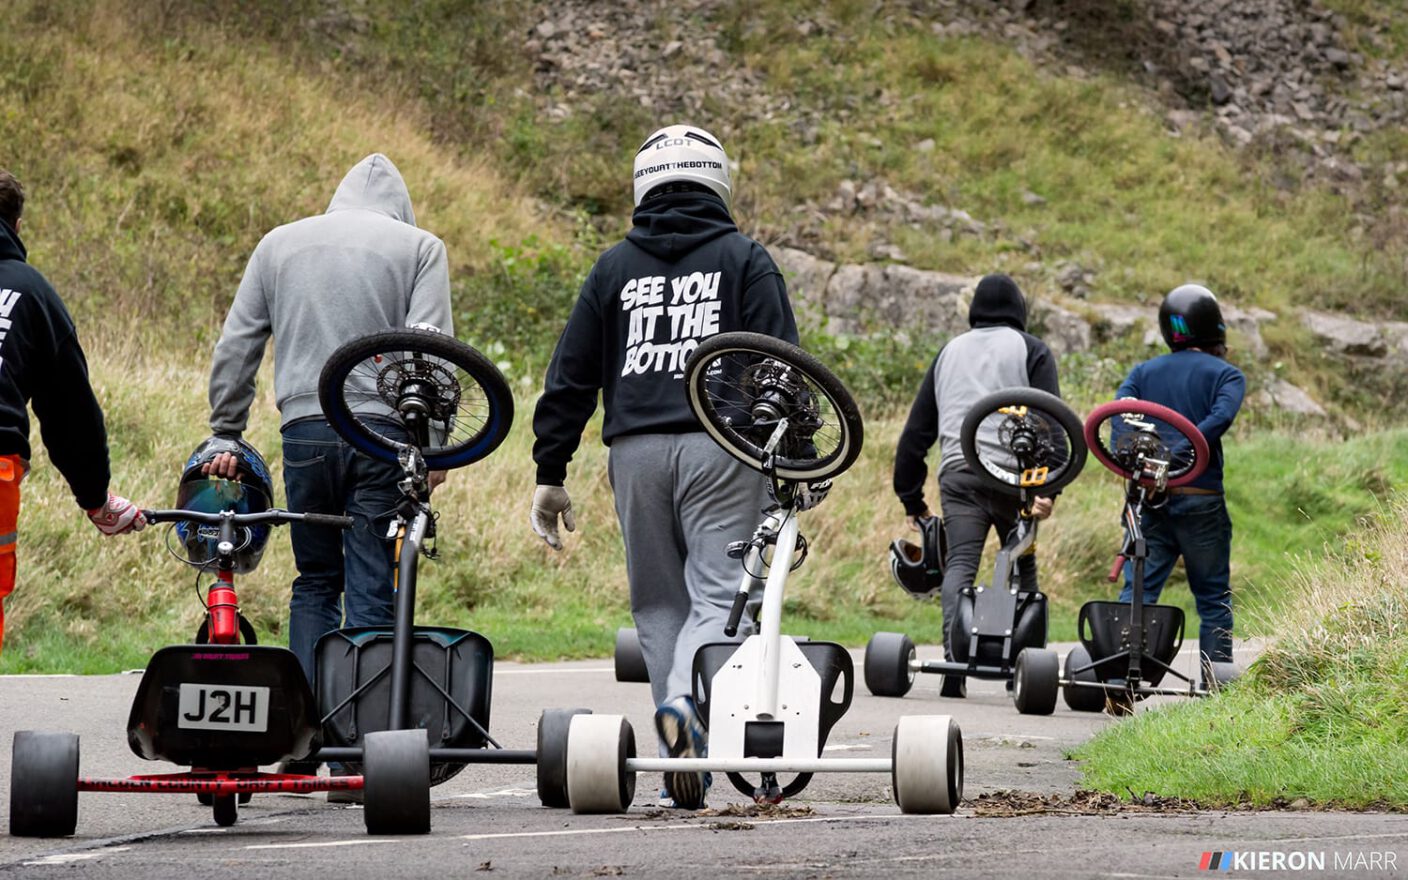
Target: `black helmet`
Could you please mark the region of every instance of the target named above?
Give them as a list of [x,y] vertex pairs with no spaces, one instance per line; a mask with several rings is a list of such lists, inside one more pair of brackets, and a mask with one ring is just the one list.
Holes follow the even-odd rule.
[[947,548],[946,535],[942,520],[934,515],[916,519],[921,536],[919,545],[904,539],[895,539],[891,545],[891,573],[896,582],[915,599],[926,599],[939,595],[944,575],[944,564]]
[[1161,303],[1158,316],[1161,333],[1171,350],[1176,351],[1191,347],[1207,350],[1226,344],[1226,329],[1216,297],[1205,287],[1195,284],[1186,284],[1176,288],[1167,294]]
[[[257,450],[244,440],[211,437],[200,444],[191,455],[183,470],[175,505],[179,509],[213,513],[231,510],[239,514],[256,513],[269,509],[273,498],[273,488],[267,465]],[[176,531],[192,564],[207,568],[213,567],[217,554],[218,527],[185,522],[176,524]],[[269,525],[238,528],[236,535],[235,573],[248,573],[257,566],[270,535]],[[237,460],[237,475],[235,481],[202,473],[202,467],[221,453],[234,453]]]

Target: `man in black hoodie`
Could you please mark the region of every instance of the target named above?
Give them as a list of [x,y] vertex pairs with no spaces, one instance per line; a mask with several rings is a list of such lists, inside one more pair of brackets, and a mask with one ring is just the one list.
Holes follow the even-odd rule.
[[[1005,537],[1014,527],[1020,510],[1018,495],[993,491],[967,468],[960,445],[960,428],[972,406],[984,396],[1008,387],[1029,386],[1060,395],[1055,359],[1044,342],[1026,332],[1027,304],[1015,281],[1004,274],[986,275],[977,285],[968,315],[971,330],[954,338],[942,347],[925,376],[898,442],[892,483],[912,526],[917,518],[931,515],[923,494],[928,470],[924,459],[937,439],[940,443],[938,478],[948,549],[941,589],[946,657],[951,657],[949,626],[955,615],[961,589],[973,586],[989,527]],[[1018,563],[1021,590],[1037,590],[1035,556],[1026,554]],[[945,677],[943,696],[963,697],[965,678]],[[1051,514],[1052,500],[1043,496],[1032,503],[1032,515],[1042,520]]]
[[[534,418],[537,484],[529,520],[535,532],[555,549],[561,549],[558,520],[571,532],[576,525],[564,483],[567,467],[601,392],[604,402],[603,442],[610,446],[609,472],[625,546],[632,607],[656,705],[656,726],[664,749],[673,757],[704,754],[704,733],[691,699],[691,669],[698,646],[721,638],[740,572],[723,550],[728,542],[749,538],[767,498],[763,477],[734,460],[708,438],[688,406],[683,379],[685,362],[700,340],[720,332],[754,331],[797,343],[798,334],[782,276],[763,246],[739,233],[728,211],[731,189],[727,157],[715,138],[698,128],[678,125],[659,130],[644,142],[634,161],[634,223],[625,240],[601,255],[586,280],[552,358]],[[709,779],[702,773],[669,773],[662,801],[690,809],[702,806]]]
[[142,529],[147,522],[132,502],[108,492],[110,473],[103,415],[88,379],[86,362],[71,317],[46,278],[26,263],[27,252],[19,237],[25,190],[9,172],[0,168],[0,649],[4,634],[3,600],[15,587],[17,527],[20,504],[20,484],[30,464],[28,404],[32,404],[40,424],[42,440],[54,464],[66,478],[78,503],[99,530],[108,536]]

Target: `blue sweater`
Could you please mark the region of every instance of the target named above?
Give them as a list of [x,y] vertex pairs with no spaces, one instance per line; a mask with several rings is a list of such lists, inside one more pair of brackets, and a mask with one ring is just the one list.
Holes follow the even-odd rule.
[[1133,397],[1167,406],[1191,420],[1206,438],[1211,452],[1209,466],[1191,486],[1219,491],[1223,490],[1223,454],[1220,439],[1231,425],[1241,405],[1245,392],[1245,379],[1240,370],[1220,358],[1200,351],[1184,350],[1169,353],[1137,365],[1119,387],[1117,397]]

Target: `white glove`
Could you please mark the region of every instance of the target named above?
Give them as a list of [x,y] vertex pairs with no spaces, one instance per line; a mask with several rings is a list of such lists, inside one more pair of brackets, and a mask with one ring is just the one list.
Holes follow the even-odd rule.
[[109,493],[104,506],[87,511],[88,517],[104,535],[110,536],[142,530],[148,523],[140,510],[129,499]]
[[562,545],[558,529],[558,518],[561,514],[562,523],[568,531],[575,531],[575,521],[569,496],[563,486],[538,485],[536,488],[530,513],[530,524],[534,532],[555,550],[560,550]]
[[813,483],[800,484],[796,489],[795,502],[795,510],[804,511],[812,509],[819,505],[827,496],[832,484],[831,480],[826,480]]

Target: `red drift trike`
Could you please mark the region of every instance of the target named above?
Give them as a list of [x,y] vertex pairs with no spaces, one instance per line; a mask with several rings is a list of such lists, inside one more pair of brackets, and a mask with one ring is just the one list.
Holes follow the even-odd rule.
[[[414,625],[417,562],[435,533],[427,472],[461,467],[489,455],[506,437],[513,416],[512,395],[497,367],[470,346],[432,330],[397,330],[354,341],[333,354],[319,379],[320,400],[329,423],[356,449],[402,466],[401,497],[387,537],[394,541],[397,571],[395,626],[339,629],[324,635],[316,648],[317,697],[289,649],[256,645],[253,628],[240,616],[234,586],[238,555],[258,530],[288,521],[351,528],[351,518],[270,510],[251,512],[145,511],[149,521],[183,523],[215,543],[214,559],[187,560],[217,575],[206,602],[207,618],[194,644],[167,647],[153,655],[136,695],[128,725],[129,744],[138,756],[194,768],[180,773],[103,780],[79,776],[79,741],[74,733],[17,732],[13,747],[10,826],[14,836],[62,836],[75,832],[79,791],[195,793],[211,806],[218,825],[235,823],[240,802],[255,793],[363,790],[365,827],[373,834],[427,833],[430,829],[430,788],[472,762],[534,764],[535,751],[501,749],[488,732],[493,647],[477,632]],[[285,761],[338,762],[359,775],[324,777],[259,772],[258,767]],[[565,800],[559,785],[547,784],[544,801]]]

